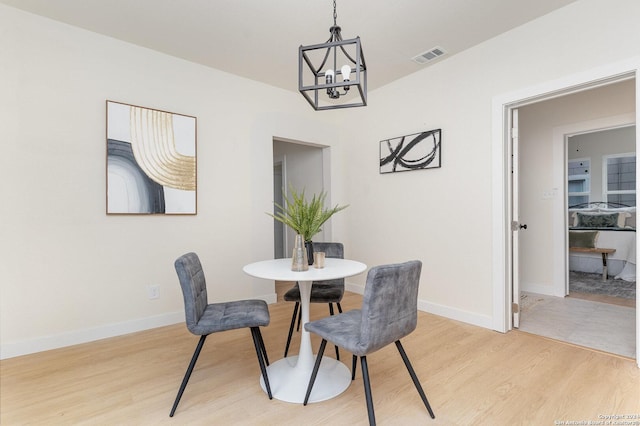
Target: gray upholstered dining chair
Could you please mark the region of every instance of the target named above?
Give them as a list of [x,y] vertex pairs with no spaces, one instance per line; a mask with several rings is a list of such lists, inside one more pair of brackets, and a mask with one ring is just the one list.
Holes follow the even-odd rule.
[[250,328],[260,368],[269,399],[272,399],[272,395],[265,364],[270,365],[259,326],[268,326],[270,317],[266,302],[262,300],[245,300],[216,303],[209,304],[204,272],[198,256],[194,253],[187,253],[178,258],[175,262],[175,268],[178,276],[184,299],[186,323],[188,330],[195,335],[201,336],[186,372],[171,410],[169,417],[173,417],[179,402],[185,389],[207,336],[213,333],[242,328]]
[[416,388],[431,417],[435,417],[427,398],[402,345],[400,339],[414,331],[417,325],[417,295],[422,263],[416,260],[403,263],[372,267],[368,273],[361,309],[355,309],[338,315],[325,318],[305,324],[305,329],[320,336],[322,339],[303,404],[307,404],[322,358],[327,340],[353,353],[352,372],[352,379],[354,381],[358,355],[361,361],[363,378],[369,423],[375,426],[375,417],[366,356],[390,344],[395,343]]
[[[314,282],[311,288],[310,303],[328,303],[330,315],[334,315],[334,310],[333,303],[336,303],[339,312],[342,313],[342,308],[340,304],[344,295],[345,283],[344,278]],[[295,302],[294,308],[291,321],[284,353],[286,359],[291,342],[294,326],[297,317],[297,328],[299,331],[301,314],[300,297],[300,290],[297,282],[293,287],[286,292],[283,297],[285,301]],[[325,252],[325,256],[329,258],[344,258],[344,248],[342,243],[332,242],[313,242],[313,248],[314,252]],[[339,350],[337,345],[335,345],[336,357],[339,361]]]

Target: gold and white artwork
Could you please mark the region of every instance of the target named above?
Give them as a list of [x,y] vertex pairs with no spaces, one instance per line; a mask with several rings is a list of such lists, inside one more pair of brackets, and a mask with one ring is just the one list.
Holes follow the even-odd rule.
[[196,214],[196,118],[189,116],[115,102],[107,101],[107,214]]

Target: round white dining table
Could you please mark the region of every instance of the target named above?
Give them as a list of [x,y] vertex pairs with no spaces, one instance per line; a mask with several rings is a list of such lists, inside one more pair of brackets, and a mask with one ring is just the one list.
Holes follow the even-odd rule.
[[[311,288],[314,281],[318,281],[343,278],[359,274],[366,270],[366,264],[348,259],[325,258],[325,268],[315,268],[310,264],[308,271],[295,272],[291,270],[292,259],[277,259],[261,261],[244,266],[243,271],[249,275],[259,278],[280,281],[297,281],[300,289],[301,307],[301,320],[303,324],[309,322],[309,309]],[[315,356],[312,351],[310,335],[302,326],[301,330],[301,337],[299,354],[278,360],[267,367],[269,381],[273,397],[286,402],[299,403],[303,402],[315,361]],[[332,398],[340,394],[351,384],[351,373],[348,367],[333,358],[324,357],[308,402],[318,402]],[[266,391],[263,379],[260,378],[262,388]]]

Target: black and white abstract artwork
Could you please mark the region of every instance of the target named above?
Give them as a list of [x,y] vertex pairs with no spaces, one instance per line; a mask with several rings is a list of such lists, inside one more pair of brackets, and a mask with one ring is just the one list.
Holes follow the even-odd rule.
[[436,129],[423,132],[390,139],[380,141],[380,174],[424,169],[437,168],[441,167],[441,129]]

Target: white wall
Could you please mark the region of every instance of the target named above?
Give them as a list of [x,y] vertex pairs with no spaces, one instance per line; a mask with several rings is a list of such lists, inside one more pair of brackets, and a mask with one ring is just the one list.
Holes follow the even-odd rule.
[[603,187],[604,179],[603,180],[604,169],[603,158],[610,155],[617,154],[635,153],[635,138],[636,130],[634,126],[623,127],[577,135],[569,138],[567,145],[568,146],[567,153],[568,159],[587,158],[591,160],[590,174],[590,201],[596,201],[605,200]]
[[[4,151],[0,161],[3,202],[0,206],[2,243],[0,257],[2,357],[181,320],[182,303],[171,263],[186,250],[199,251],[210,274],[210,295],[215,299],[255,296],[273,297],[273,284],[243,276],[241,265],[273,255],[272,219],[263,213],[272,209],[272,140],[279,137],[331,146],[331,202],[351,205],[332,220],[333,236],[344,242],[350,256],[371,265],[415,259],[424,261],[419,308],[487,327],[492,327],[492,216],[500,213],[492,210],[492,99],[499,95],[640,54],[640,3],[635,0],[580,0],[560,10],[369,93],[367,108],[318,113],[305,109],[301,95],[286,92],[0,6],[0,116]],[[107,217],[104,213],[104,103],[106,98],[198,117],[198,216],[187,217]],[[379,140],[436,128],[443,128],[442,169],[380,175],[378,171]],[[150,283],[161,284],[161,299],[149,302],[144,287]],[[353,288],[364,285],[364,274],[350,280]]]
[[[2,358],[185,320],[182,299],[173,265],[175,258],[188,251],[198,252],[208,273],[209,296],[212,301],[248,297],[276,300],[273,283],[248,277],[241,271],[242,265],[273,256],[273,220],[264,213],[272,210],[272,143],[274,136],[331,146],[340,137],[326,122],[329,116],[315,113],[301,96],[6,7],[0,5],[0,127],[2,131],[0,227],[0,327]],[[166,217],[106,216],[105,211],[105,104],[108,99],[197,117],[198,211],[197,216]],[[161,298],[148,300],[146,285],[159,284]],[[341,181],[340,170],[333,170],[337,180]]]
[[[492,101],[499,96],[640,55],[640,34],[637,30],[640,14],[640,3],[633,0],[606,2],[598,0],[581,0],[371,93],[367,110],[355,111],[350,119],[354,123],[366,122],[367,126],[353,126],[347,151],[350,167],[347,181],[350,206],[348,229],[350,245],[356,258],[363,259],[370,265],[416,258],[424,262],[419,298],[422,309],[492,328],[493,315],[492,284],[502,279],[492,275],[493,249],[492,222],[494,216],[503,213],[492,209],[492,138],[502,138],[501,134],[492,134]],[[377,161],[379,140],[436,128],[442,128],[442,169],[379,175]],[[364,282],[364,276],[354,278],[361,286]]]

